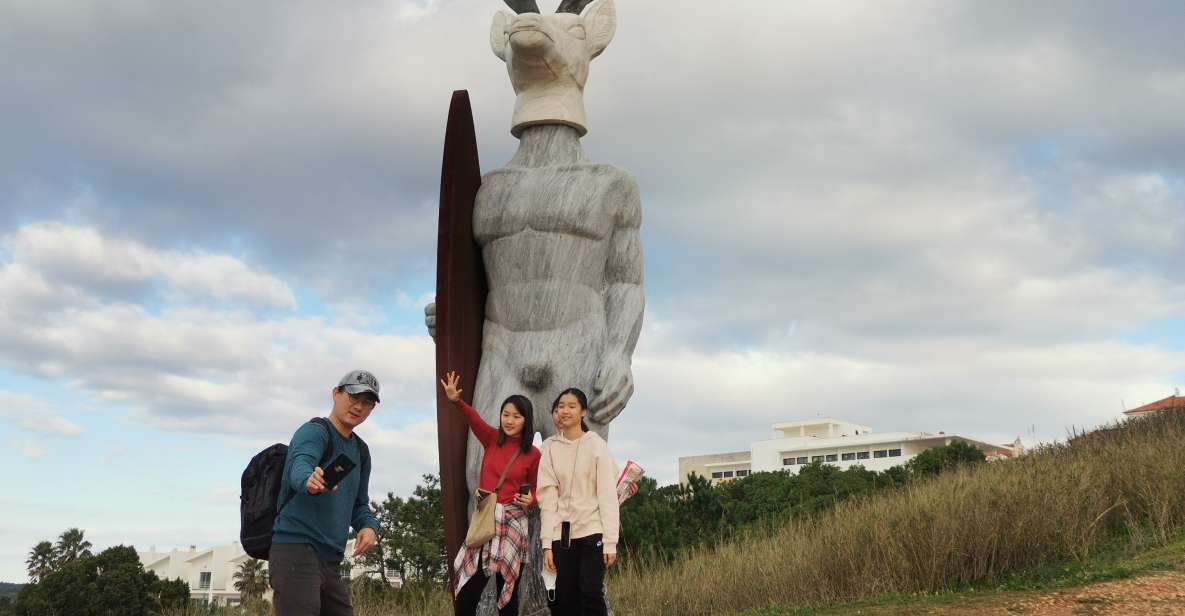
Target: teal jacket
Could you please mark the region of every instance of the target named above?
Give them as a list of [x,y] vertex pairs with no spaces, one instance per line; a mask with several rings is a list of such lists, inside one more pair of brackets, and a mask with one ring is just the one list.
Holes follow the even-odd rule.
[[[291,440],[284,466],[285,488],[280,490],[277,507],[281,507],[273,528],[273,544],[309,544],[322,560],[339,561],[343,558],[350,527],[357,531],[367,527],[378,531],[378,521],[371,512],[368,489],[371,467],[370,460],[362,461],[357,437],[345,438],[335,429],[326,430],[317,423],[309,422],[299,428]],[[322,458],[328,439],[332,439],[332,451],[328,459],[332,460],[343,453],[355,463],[355,468],[338,485],[337,490],[313,496],[308,494],[306,486],[309,477]]]

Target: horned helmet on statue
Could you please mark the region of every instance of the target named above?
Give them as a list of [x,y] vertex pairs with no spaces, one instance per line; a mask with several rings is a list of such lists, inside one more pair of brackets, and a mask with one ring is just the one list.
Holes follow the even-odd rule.
[[511,15],[500,11],[496,13],[491,29],[491,45],[495,54],[506,62],[516,97],[511,133],[518,138],[528,126],[543,124],[563,124],[575,128],[581,137],[587,132],[583,93],[591,60],[603,52],[613,37],[617,26],[614,0],[563,0],[555,14],[541,14],[535,0],[504,0],[517,14]]

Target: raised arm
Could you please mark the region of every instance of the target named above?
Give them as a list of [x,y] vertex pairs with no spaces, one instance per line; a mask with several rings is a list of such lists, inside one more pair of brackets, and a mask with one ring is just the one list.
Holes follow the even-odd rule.
[[474,434],[484,447],[489,447],[496,442],[498,434],[498,430],[485,422],[477,411],[461,398],[454,403],[460,411]]
[[620,205],[615,220],[615,228],[611,237],[606,265],[603,297],[607,324],[604,356],[593,386],[593,399],[590,403],[590,412],[595,422],[605,424],[617,416],[625,406],[633,392],[631,357],[638,339],[644,310],[643,279],[643,257],[640,240],[641,209],[638,189],[632,178],[622,172],[617,189],[611,192],[611,198],[619,201]]
[[498,429],[491,426],[483,420],[478,412],[461,398],[462,391],[459,386],[459,375],[455,372],[449,371],[440,382],[447,398],[457,406],[474,434],[484,447],[488,447],[497,440]]

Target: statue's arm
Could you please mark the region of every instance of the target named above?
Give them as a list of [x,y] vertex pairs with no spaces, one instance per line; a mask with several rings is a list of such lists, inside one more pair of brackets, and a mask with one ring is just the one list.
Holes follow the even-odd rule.
[[643,284],[643,257],[640,239],[641,209],[638,189],[632,178],[625,177],[623,190],[624,196],[623,205],[617,217],[617,225],[612,236],[605,272],[605,288],[604,295],[608,326],[607,351],[629,357],[635,348],[641,327],[644,307]]
[[590,404],[594,420],[603,423],[610,421],[623,409],[633,392],[631,358],[639,336],[644,311],[643,278],[643,257],[640,239],[641,210],[639,193],[635,182],[627,175],[622,176],[620,189],[613,192],[620,205],[615,216],[615,227],[611,237],[606,265],[603,295],[607,324],[604,356],[601,368],[594,383],[594,399]]

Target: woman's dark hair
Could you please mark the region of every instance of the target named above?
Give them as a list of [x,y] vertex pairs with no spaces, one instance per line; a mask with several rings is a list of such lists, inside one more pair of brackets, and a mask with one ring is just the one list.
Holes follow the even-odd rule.
[[533,406],[529,399],[522,395],[516,394],[508,397],[499,408],[498,436],[497,443],[500,447],[505,441],[507,436],[503,430],[500,419],[501,411],[508,404],[513,406],[524,419],[523,429],[519,436],[520,440],[520,452],[529,453],[534,441],[534,433]]
[[[578,388],[570,387],[560,392],[553,403],[552,408],[552,412],[554,413],[559,404],[561,398],[565,395],[571,394],[576,398],[582,410],[588,411],[588,400],[586,394]],[[582,417],[580,424],[583,432],[587,432],[590,430]]]

